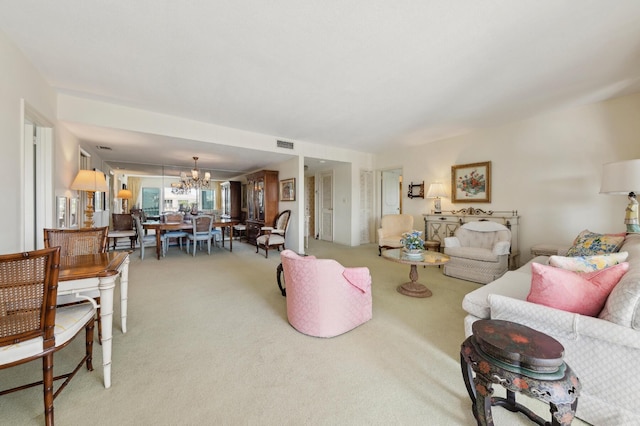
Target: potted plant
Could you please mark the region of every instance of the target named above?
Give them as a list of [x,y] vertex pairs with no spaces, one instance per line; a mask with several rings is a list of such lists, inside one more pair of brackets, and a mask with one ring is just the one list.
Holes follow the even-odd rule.
[[414,231],[403,233],[402,235],[401,244],[403,244],[403,250],[407,256],[412,257],[417,257],[422,256],[424,249],[424,241],[422,238],[422,231],[412,230]]

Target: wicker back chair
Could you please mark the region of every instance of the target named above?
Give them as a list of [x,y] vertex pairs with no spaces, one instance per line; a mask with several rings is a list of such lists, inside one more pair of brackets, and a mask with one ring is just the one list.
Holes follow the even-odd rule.
[[[46,248],[60,246],[60,256],[69,256],[106,253],[108,246],[108,227],[102,227],[100,228],[62,229],[44,229],[44,244]],[[65,295],[58,298],[57,302],[58,306],[65,306],[87,302],[83,297],[80,301],[73,295]],[[82,294],[94,299],[99,306],[100,303],[100,294],[98,290],[93,290]],[[102,334],[102,329],[100,313],[100,308],[97,308],[98,332],[99,341],[101,342]]]
[[213,217],[208,215],[200,215],[192,217],[192,233],[187,234],[187,252],[189,252],[190,245],[190,241],[193,241],[193,257],[196,253],[196,242],[207,241],[209,255],[211,251],[211,242],[213,238],[212,232]]
[[45,247],[61,247],[60,256],[67,256],[103,253],[107,251],[108,243],[108,227],[103,227],[99,228],[63,229],[44,229],[44,239]]
[[[177,240],[179,244],[180,250],[182,250],[182,245],[183,239],[187,237],[188,232],[181,230],[174,230],[168,231],[162,234],[163,250],[163,256],[165,256],[169,246],[170,240],[173,239]],[[178,212],[176,213],[168,213],[164,215],[164,222],[169,223],[182,223],[184,220],[184,215]]]
[[[60,309],[56,308],[56,302],[60,257],[60,247],[34,251],[0,256],[0,369],[8,368],[41,358],[43,377],[41,381],[1,391],[0,395],[6,394],[42,384],[44,389],[44,415],[46,425],[52,425],[54,421],[53,401],[85,362],[88,370],[92,370],[92,349],[95,306],[87,303]],[[84,327],[86,331],[85,356],[72,372],[54,378],[53,369],[53,358],[54,352],[66,346]],[[54,394],[54,380],[65,378],[64,382]]]

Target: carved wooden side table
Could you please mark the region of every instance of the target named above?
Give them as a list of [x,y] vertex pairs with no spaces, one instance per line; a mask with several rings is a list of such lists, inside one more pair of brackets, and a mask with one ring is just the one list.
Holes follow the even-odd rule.
[[[466,387],[472,401],[472,408],[478,425],[494,425],[491,410],[492,405],[501,406],[513,412],[521,412],[538,425],[570,425],[574,417],[581,386],[577,377],[570,367],[563,361],[564,348],[558,341],[547,335],[525,326],[507,321],[497,320],[479,320],[472,325],[473,335],[466,339],[461,346],[461,368]],[[515,401],[515,391],[550,404],[552,419],[550,424],[529,409]],[[493,384],[499,384],[506,388],[506,398],[493,397]]]

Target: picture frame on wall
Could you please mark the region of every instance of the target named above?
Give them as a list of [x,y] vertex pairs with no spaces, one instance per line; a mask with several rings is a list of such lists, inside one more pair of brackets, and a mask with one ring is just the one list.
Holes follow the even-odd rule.
[[295,201],[295,190],[296,192],[295,183],[295,178],[289,178],[291,179],[280,180],[280,201]]
[[68,219],[69,220],[68,227],[71,228],[78,228],[78,213],[79,199],[74,197],[71,198],[69,198]]
[[57,196],[56,199],[56,228],[67,228],[67,197]]
[[453,203],[491,203],[491,161],[482,162],[458,165],[451,166],[451,199]]

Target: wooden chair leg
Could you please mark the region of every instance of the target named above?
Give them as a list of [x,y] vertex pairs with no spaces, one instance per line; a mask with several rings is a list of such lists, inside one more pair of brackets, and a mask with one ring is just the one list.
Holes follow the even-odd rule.
[[98,323],[98,335],[99,343],[101,346],[102,342],[102,328],[101,321],[100,300],[100,296],[95,299],[98,306],[96,312],[96,320]]
[[[85,329],[86,335],[85,339],[86,366],[88,371],[93,371],[92,358],[93,348],[94,330],[94,326],[95,320],[91,320],[87,325]],[[100,324],[99,327],[100,329]]]
[[54,424],[53,389],[53,352],[51,352],[42,358],[43,365],[43,380],[44,402],[44,409],[45,423],[47,426],[51,426]]

